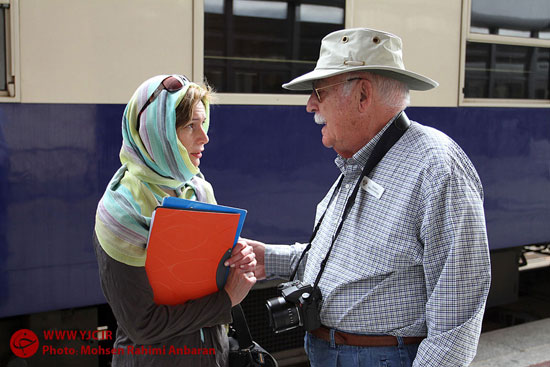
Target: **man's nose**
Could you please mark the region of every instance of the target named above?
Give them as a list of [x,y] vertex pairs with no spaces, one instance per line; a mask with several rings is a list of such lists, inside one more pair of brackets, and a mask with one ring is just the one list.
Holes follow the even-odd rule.
[[306,107],[306,111],[311,113],[314,112],[318,111],[318,103],[319,103],[316,95],[314,91],[313,90],[309,97]]

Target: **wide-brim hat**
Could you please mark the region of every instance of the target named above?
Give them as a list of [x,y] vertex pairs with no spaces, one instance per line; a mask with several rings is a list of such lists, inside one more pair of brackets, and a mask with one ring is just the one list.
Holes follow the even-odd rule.
[[402,42],[400,38],[389,33],[366,28],[356,28],[354,29],[346,29],[333,32],[324,37],[321,43],[319,59],[314,70],[299,77],[283,85],[283,88],[291,90],[311,90],[313,86],[313,81],[345,73],[357,71],[367,71],[404,82],[411,90],[428,90],[438,86],[437,82],[427,77],[405,69],[402,56]]

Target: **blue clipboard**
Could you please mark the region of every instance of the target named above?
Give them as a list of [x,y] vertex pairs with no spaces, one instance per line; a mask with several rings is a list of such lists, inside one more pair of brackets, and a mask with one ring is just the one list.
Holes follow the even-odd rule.
[[219,212],[228,213],[235,213],[240,215],[239,221],[233,246],[236,244],[240,236],[244,223],[246,217],[247,211],[243,209],[213,204],[190,200],[174,197],[165,197],[162,202],[161,206],[174,209],[187,209],[201,211]]

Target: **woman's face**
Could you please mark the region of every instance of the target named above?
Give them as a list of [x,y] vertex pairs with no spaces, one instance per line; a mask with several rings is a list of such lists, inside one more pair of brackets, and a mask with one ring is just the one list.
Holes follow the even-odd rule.
[[203,103],[200,102],[194,107],[192,119],[180,127],[176,131],[178,138],[187,151],[191,161],[197,168],[200,164],[200,159],[204,150],[204,145],[208,143],[209,139],[204,129],[204,126],[206,118],[206,111]]

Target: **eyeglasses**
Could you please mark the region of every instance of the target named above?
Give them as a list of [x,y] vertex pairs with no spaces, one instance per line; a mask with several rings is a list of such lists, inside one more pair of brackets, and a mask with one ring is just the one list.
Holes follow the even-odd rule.
[[184,76],[182,75],[183,81],[173,76],[169,76],[164,79],[152,94],[147,101],[143,106],[139,112],[137,118],[137,129],[139,132],[140,124],[140,119],[141,115],[144,111],[158,96],[164,89],[171,93],[182,89],[185,84],[190,81]]
[[356,77],[355,78],[351,78],[337,83],[322,87],[317,88],[313,88],[318,99],[319,103],[321,103],[321,97],[319,92],[320,90],[328,88],[342,84],[352,81],[364,79],[365,78]]

